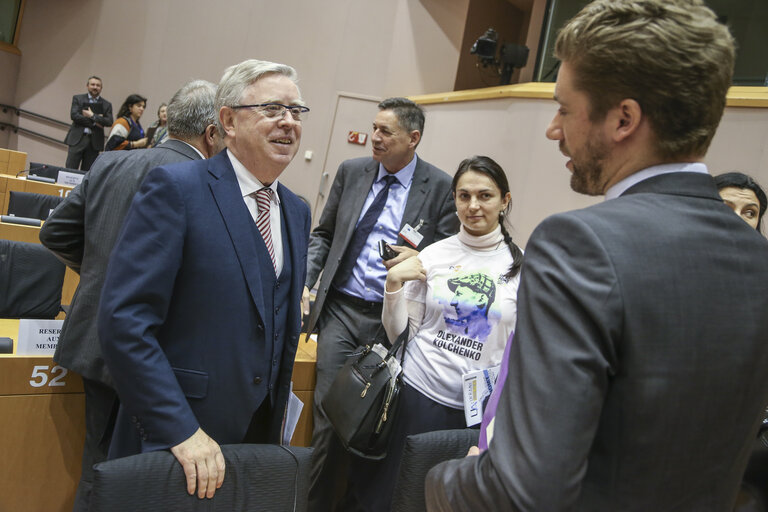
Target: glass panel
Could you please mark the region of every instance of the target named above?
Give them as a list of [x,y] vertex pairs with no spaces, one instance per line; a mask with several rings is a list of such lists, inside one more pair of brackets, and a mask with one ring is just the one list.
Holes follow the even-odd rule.
[[[705,0],[706,4],[714,10],[721,20],[728,25],[737,42],[737,55],[733,81],[735,85],[759,86],[768,85],[768,61],[762,52],[768,47],[768,32],[765,28],[768,24],[768,2],[764,0]],[[536,81],[555,82],[557,62],[553,55],[555,39],[560,28],[584,6],[591,0],[549,0],[535,76]]]
[[13,44],[16,27],[21,0],[0,0],[0,41],[10,44]]

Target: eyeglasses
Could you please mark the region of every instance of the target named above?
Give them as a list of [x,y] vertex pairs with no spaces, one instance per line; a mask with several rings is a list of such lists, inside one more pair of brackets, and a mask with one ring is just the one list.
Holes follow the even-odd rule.
[[271,103],[267,103],[248,105],[239,105],[231,106],[232,109],[251,108],[255,109],[267,118],[283,118],[286,112],[289,111],[292,117],[295,121],[300,121],[305,120],[310,109],[306,106],[290,105],[282,105],[284,104],[269,102]]

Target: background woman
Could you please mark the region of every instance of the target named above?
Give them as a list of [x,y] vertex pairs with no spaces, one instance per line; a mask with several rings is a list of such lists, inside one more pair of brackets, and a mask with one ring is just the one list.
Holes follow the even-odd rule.
[[405,385],[401,393],[386,459],[381,462],[355,462],[351,478],[361,485],[351,485],[355,506],[365,510],[389,510],[405,439],[408,435],[437,430],[466,427],[462,389],[462,374],[499,365],[506,342],[516,320],[516,298],[523,252],[512,240],[503,222],[512,198],[504,170],[490,157],[476,156],[461,162],[452,182],[455,205],[462,226],[458,234],[433,244],[420,253],[392,267],[387,274],[382,316],[383,325],[391,342],[408,326],[409,338],[403,365]]
[[168,137],[167,124],[167,103],[162,103],[158,109],[157,115],[158,117],[157,121],[150,126],[150,129],[154,127],[155,129],[154,135],[151,143],[151,147],[155,147],[160,144],[166,141]]
[[[729,172],[713,177],[719,192],[725,203],[732,208],[737,215],[759,232],[761,231],[762,219],[768,205],[765,192],[755,180],[749,176],[740,172]],[[768,489],[765,484],[768,480],[768,447],[763,440],[768,436],[765,432],[756,443],[748,463],[737,500],[734,512],[758,512],[768,510]],[[768,411],[763,424],[762,432],[768,424]]]
[[125,101],[120,108],[116,120],[112,126],[109,137],[106,144],[106,150],[120,150],[127,149],[144,148],[148,146],[148,141],[140,124],[139,120],[143,113],[146,106],[146,98],[136,94],[131,94]]
[[714,177],[715,182],[721,196],[726,204],[732,208],[739,216],[755,229],[761,232],[762,220],[767,204],[765,192],[755,180],[749,176],[740,172],[728,172]]

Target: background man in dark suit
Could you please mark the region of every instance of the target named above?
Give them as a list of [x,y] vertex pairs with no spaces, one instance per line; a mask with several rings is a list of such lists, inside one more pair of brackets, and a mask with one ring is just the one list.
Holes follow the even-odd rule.
[[104,127],[110,128],[113,122],[112,106],[110,102],[101,97],[102,81],[98,76],[90,76],[87,82],[87,94],[73,95],[70,113],[72,123],[65,140],[69,147],[66,162],[66,168],[89,170],[97,157],[104,147]]
[[728,30],[700,0],[599,0],[585,7],[558,35],[555,52],[562,61],[554,96],[560,107],[546,132],[568,158],[572,189],[588,195],[606,194],[606,201],[596,206],[547,218],[528,241],[519,292],[517,325],[489,448],[482,455],[440,464],[427,475],[427,502],[430,510],[732,511],[741,478],[768,400],[768,241],[725,207],[702,161],[722,115],[733,70],[734,44]]
[[[387,265],[393,265],[432,243],[458,232],[458,223],[450,187],[452,177],[416,156],[415,152],[423,132],[424,114],[419,106],[404,98],[391,98],[381,102],[373,126],[373,156],[344,161],[339,168],[318,225],[313,231],[310,238],[305,295],[306,303],[310,292],[322,270],[322,277],[307,327],[309,333],[318,325],[317,378],[314,396],[313,465],[310,501],[312,510],[329,510],[341,492],[335,489],[346,482],[347,455],[319,407],[338,370],[358,347],[387,339],[381,324],[381,309],[386,269],[378,253],[377,244],[382,239],[392,244],[400,254]],[[402,234],[410,228],[418,229],[418,236],[408,235],[414,249],[407,249]]]
[[300,95],[293,67],[252,59],[226,69],[216,92],[217,125],[227,149],[208,160],[187,162],[155,168],[147,175],[131,207],[109,263],[99,309],[99,335],[103,352],[121,401],[109,454],[110,458],[169,448],[185,469],[188,493],[211,497],[224,480],[224,460],[218,444],[279,442],[300,329],[302,292],[306,270],[306,254],[310,223],[309,207],[276,180],[297,153],[302,131],[301,118],[307,112]]
[[66,264],[80,274],[80,282],[62,329],[54,359],[60,365],[82,375],[86,400],[86,440],[84,448],[81,478],[74,510],[87,511],[92,481],[92,464],[106,460],[117,408],[117,397],[110,374],[103,360],[97,332],[96,316],[109,257],[133,197],[148,171],[157,166],[175,162],[207,158],[219,150],[221,143],[214,124],[216,115],[214,107],[215,85],[199,79],[188,83],[174,95],[168,107],[169,140],[156,148],[138,152],[109,152],[101,156],[79,186],[74,189],[48,218],[40,233],[41,242]]

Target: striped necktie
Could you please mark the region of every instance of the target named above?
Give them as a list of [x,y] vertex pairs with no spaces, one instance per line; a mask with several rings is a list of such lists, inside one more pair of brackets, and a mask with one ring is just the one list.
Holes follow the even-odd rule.
[[256,221],[257,227],[263,239],[272,260],[273,267],[276,271],[276,264],[271,232],[270,211],[270,206],[273,190],[268,187],[264,187],[252,194],[256,200],[258,208],[258,215]]

